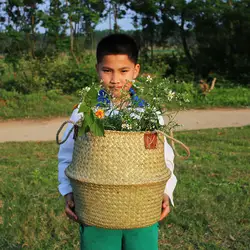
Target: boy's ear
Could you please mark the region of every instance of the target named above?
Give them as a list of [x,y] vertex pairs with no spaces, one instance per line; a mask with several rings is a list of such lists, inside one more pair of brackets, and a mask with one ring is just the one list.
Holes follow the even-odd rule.
[[140,64],[136,64],[134,70],[134,75],[133,77],[135,80],[138,76],[140,72]]

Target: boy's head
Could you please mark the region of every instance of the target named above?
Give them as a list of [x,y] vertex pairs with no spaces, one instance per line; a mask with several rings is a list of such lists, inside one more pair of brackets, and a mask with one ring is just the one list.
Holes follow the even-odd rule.
[[121,92],[127,91],[132,87],[132,82],[138,75],[140,70],[140,66],[137,62],[138,56],[138,48],[133,38],[127,35],[123,34],[112,34],[102,39],[98,44],[96,53],[97,63],[96,67],[99,77],[102,81],[103,86],[109,91],[111,92],[113,96],[118,98],[121,96]]

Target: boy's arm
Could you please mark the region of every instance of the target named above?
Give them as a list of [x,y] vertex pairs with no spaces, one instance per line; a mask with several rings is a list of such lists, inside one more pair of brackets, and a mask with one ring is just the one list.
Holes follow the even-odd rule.
[[164,155],[166,167],[171,171],[171,175],[169,180],[167,181],[164,193],[162,204],[162,211],[160,219],[160,221],[164,219],[170,212],[170,208],[169,201],[169,199],[174,207],[173,196],[173,192],[175,188],[177,181],[177,180],[174,174],[173,175],[174,166],[174,162],[173,164],[174,158],[174,154],[172,149],[168,143],[167,142],[166,138],[164,138]]
[[[68,167],[72,160],[72,156],[74,147],[73,130],[66,142],[60,145],[58,156],[58,178],[59,184],[58,188],[61,195],[64,196],[67,194],[72,192],[72,189],[69,178],[65,175],[65,169]],[[76,122],[80,119],[80,115],[78,113],[78,108],[73,111],[73,112],[70,118],[70,120]],[[64,133],[63,138],[64,139],[73,125],[69,123]]]
[[[173,174],[174,168],[174,154],[173,150],[169,144],[168,143],[165,137],[164,138],[164,155],[166,167],[171,171],[171,176],[169,180],[167,181],[166,186],[164,192],[169,198],[171,202],[171,203],[174,207],[173,194],[173,193],[177,183],[177,179],[175,175]],[[158,117],[160,125],[164,125],[164,120],[163,116],[159,115]]]
[[165,137],[164,140],[164,155],[166,167],[171,171],[171,176],[169,180],[167,181],[164,193],[167,194],[170,200],[172,205],[174,206],[173,195],[173,193],[177,183],[177,179],[173,172],[174,170],[174,153],[171,147],[168,143]]

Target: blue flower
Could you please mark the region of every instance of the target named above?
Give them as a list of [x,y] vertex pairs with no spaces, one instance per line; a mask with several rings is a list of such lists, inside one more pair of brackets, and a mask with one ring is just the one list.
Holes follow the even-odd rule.
[[[137,106],[140,107],[144,107],[146,105],[145,101],[139,98],[136,94],[134,89],[132,88],[130,88],[129,92],[131,97],[132,103]],[[107,93],[104,89],[101,89],[98,94],[98,98],[97,99],[98,103],[97,106],[101,106],[101,104],[110,104],[110,100]]]

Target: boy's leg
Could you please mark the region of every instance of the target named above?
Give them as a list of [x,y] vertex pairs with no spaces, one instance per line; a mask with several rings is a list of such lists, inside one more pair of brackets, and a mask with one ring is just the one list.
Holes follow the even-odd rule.
[[92,226],[82,226],[81,224],[80,229],[80,249],[83,250],[120,250],[122,245],[122,230],[116,230],[100,228]]
[[158,250],[158,223],[148,227],[135,229],[123,230],[123,250]]

